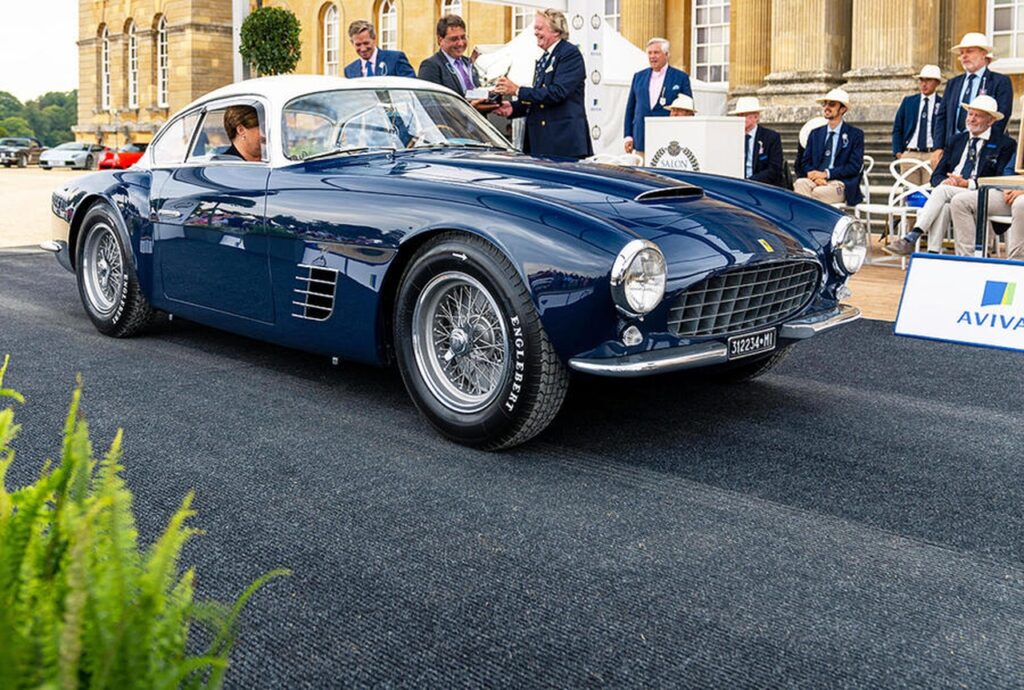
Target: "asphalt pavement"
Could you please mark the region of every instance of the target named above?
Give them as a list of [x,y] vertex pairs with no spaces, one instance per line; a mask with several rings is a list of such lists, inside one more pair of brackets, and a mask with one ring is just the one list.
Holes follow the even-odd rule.
[[681,376],[622,382],[579,379],[554,424],[532,443],[494,455],[456,446],[437,436],[418,416],[396,372],[342,363],[225,334],[183,320],[161,321],[145,336],[119,341],[96,333],[81,307],[73,278],[48,255],[0,251],[0,352],[13,355],[6,382],[28,398],[16,413],[22,429],[7,486],[30,482],[44,459],[58,454],[62,422],[77,372],[85,379],[83,410],[100,449],[124,427],[126,473],[144,541],[152,540],[188,490],[195,489],[201,535],[187,549],[200,597],[232,598],[264,570],[287,566],[295,575],[272,582],[250,601],[227,681],[234,688],[410,687],[1021,687],[1024,681],[1024,438],[1021,354],[893,337],[890,323],[863,321],[801,344],[777,370],[754,383],[726,387]]

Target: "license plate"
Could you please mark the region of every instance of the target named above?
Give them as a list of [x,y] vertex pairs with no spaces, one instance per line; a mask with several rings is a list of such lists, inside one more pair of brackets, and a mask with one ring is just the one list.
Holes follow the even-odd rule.
[[770,351],[776,348],[776,329],[770,329],[760,332],[728,338],[728,359],[736,359],[750,356]]

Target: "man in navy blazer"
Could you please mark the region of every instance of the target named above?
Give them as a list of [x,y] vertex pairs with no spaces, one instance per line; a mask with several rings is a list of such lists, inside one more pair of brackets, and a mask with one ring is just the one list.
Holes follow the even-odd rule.
[[[936,143],[938,138],[936,127],[939,122],[939,115],[942,99],[936,92],[942,78],[940,68],[936,65],[925,65],[917,76],[919,85],[919,93],[904,98],[897,112],[892,131],[892,152],[897,159],[911,161],[930,161],[932,152],[937,148]],[[923,185],[927,182],[928,176],[925,168],[920,168],[909,174],[908,179],[912,184]]]
[[[918,239],[924,234],[928,234],[928,252],[940,253],[955,201],[964,210],[977,205],[977,177],[1001,176],[1016,150],[1016,144],[1013,139],[996,130],[994,124],[1004,118],[995,99],[984,94],[975,98],[969,106],[962,106],[966,111],[966,131],[956,136],[946,149],[930,180],[933,188],[925,205],[918,214],[912,231],[905,237],[896,239],[884,248],[889,254],[908,255],[913,252]],[[973,252],[973,229],[970,244]]]
[[633,78],[627,102],[624,127],[624,148],[626,153],[636,152],[642,154],[645,149],[645,117],[664,117],[670,115],[667,107],[681,94],[693,97],[689,77],[686,72],[668,65],[670,42],[662,38],[652,38],[647,43],[647,54],[650,67],[636,73]]
[[[993,125],[997,132],[1003,133],[1012,111],[1013,99],[1013,87],[1009,77],[992,71],[988,66],[992,46],[984,34],[968,32],[953,50],[966,72],[950,80],[947,84],[940,114],[939,138],[935,147],[940,150],[958,134],[965,131],[965,109],[960,106],[973,102],[977,96],[986,95],[993,98],[1004,117]],[[938,154],[934,154],[933,161],[938,161]]]
[[358,20],[351,23],[348,29],[349,38],[359,58],[344,68],[344,77],[351,78],[388,75],[415,78],[416,74],[404,52],[381,49],[377,49],[375,28],[371,23],[364,20]]
[[744,156],[744,175],[746,179],[783,187],[783,157],[781,139],[778,133],[759,124],[761,108],[757,97],[746,96],[738,98],[734,109],[727,114],[745,117]]
[[550,10],[538,11],[534,24],[534,33],[539,47],[546,52],[537,62],[533,86],[518,86],[506,77],[499,77],[494,90],[506,96],[519,98],[514,104],[506,101],[494,112],[505,117],[526,117],[523,152],[538,156],[585,158],[594,154],[586,115],[585,100],[586,69],[580,49],[568,41],[569,34],[566,18],[560,11]]
[[844,122],[843,117],[848,110],[850,100],[846,90],[835,88],[816,101],[822,105],[827,124],[812,131],[809,136],[808,143],[798,164],[797,174],[801,176],[794,184],[794,191],[829,204],[843,203],[852,206],[862,201],[863,197],[860,189],[864,152],[864,135],[862,130]]

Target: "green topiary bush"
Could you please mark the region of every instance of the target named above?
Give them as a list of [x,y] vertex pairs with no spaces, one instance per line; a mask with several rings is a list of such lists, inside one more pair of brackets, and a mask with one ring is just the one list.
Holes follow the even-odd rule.
[[277,75],[293,72],[301,55],[300,24],[294,13],[286,9],[275,7],[264,7],[254,11],[243,21],[240,31],[240,55],[261,75]]
[[[8,494],[3,479],[15,456],[11,444],[18,431],[11,406],[0,411],[0,688],[134,688],[221,687],[235,637],[237,619],[248,598],[268,580],[288,571],[274,570],[255,581],[232,606],[193,602],[193,568],[180,573],[179,561],[183,545],[199,531],[185,524],[194,514],[189,493],[159,539],[143,553],[138,546],[131,494],[120,477],[121,431],[101,460],[94,459],[86,422],[78,416],[82,384],[78,382],[66,421],[60,462],[55,468],[48,460],[36,482]],[[212,641],[203,655],[187,654],[190,625],[194,620],[210,630]],[[17,392],[1,387],[8,362],[6,357],[0,372],[0,398],[25,403]]]

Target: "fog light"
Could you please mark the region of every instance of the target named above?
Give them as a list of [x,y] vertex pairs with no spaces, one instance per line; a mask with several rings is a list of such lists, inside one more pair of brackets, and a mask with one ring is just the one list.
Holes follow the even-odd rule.
[[625,329],[622,334],[622,341],[625,346],[630,347],[638,345],[642,342],[643,337],[639,329],[635,325],[631,325]]

